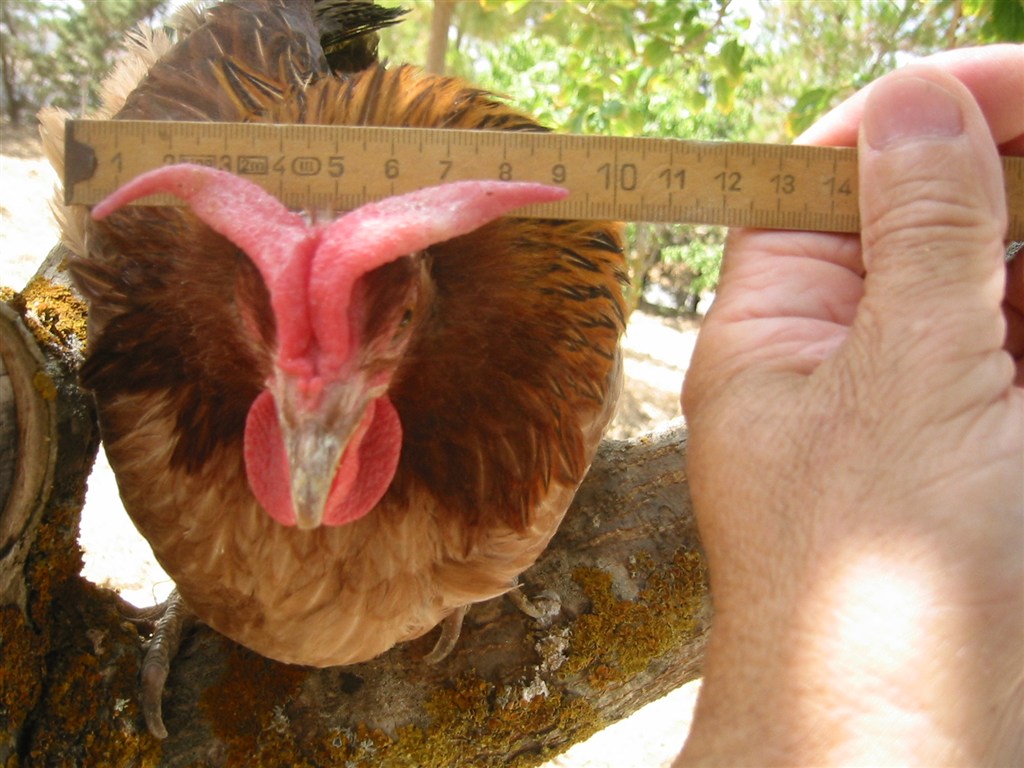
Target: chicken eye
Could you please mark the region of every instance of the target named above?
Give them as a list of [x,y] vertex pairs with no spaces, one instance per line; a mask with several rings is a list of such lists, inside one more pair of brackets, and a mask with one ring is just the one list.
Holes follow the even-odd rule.
[[392,344],[399,344],[406,335],[407,330],[411,324],[414,317],[414,309],[408,306],[403,312],[398,322],[392,337]]

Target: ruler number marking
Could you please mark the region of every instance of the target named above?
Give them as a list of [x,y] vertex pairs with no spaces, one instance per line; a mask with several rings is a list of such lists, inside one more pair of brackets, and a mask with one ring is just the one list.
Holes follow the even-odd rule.
[[742,192],[742,174],[737,171],[723,171],[714,176],[714,180],[720,182],[720,187],[723,192]]
[[636,190],[638,181],[638,172],[635,163],[623,163],[619,165],[609,163],[605,163],[597,168],[596,173],[602,176],[605,190],[620,190],[630,192]]
[[833,176],[826,179],[822,184],[828,188],[830,196],[841,195],[847,196],[852,195],[852,186],[850,178],[845,178],[840,182],[837,176]]
[[665,188],[669,190],[685,190],[686,186],[686,169],[675,170],[671,167],[666,167],[658,174],[658,178],[665,180]]
[[776,195],[792,195],[796,190],[796,178],[791,174],[776,174],[770,178],[770,182],[774,185]]

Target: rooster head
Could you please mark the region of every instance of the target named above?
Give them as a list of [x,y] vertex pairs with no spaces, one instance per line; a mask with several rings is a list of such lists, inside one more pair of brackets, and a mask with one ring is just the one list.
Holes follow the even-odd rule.
[[250,408],[245,427],[244,450],[248,483],[259,503],[279,523],[307,529],[349,523],[367,514],[385,494],[398,465],[402,432],[398,415],[388,396],[388,388],[420,316],[423,268],[418,257],[429,246],[472,231],[517,207],[564,198],[565,190],[538,184],[482,181],[454,182],[368,204],[325,224],[311,225],[259,186],[224,171],[186,164],[163,167],[139,176],[109,196],[91,211],[96,220],[139,198],[165,192],[182,199],[203,222],[238,246],[257,267],[268,290],[276,328],[273,371]]

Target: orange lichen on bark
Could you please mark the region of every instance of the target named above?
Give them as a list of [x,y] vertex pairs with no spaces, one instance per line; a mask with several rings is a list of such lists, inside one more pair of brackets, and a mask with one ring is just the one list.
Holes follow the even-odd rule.
[[571,676],[587,671],[589,683],[598,689],[634,676],[673,647],[691,638],[699,629],[697,620],[706,591],[706,567],[702,557],[696,551],[679,551],[675,556],[669,569],[657,570],[650,555],[643,553],[635,557],[633,565],[635,577],[645,583],[635,600],[621,599],[614,594],[614,579],[610,573],[596,568],[577,568],[572,575],[591,601],[592,611],[580,617],[575,625],[567,660],[561,669],[562,675]]
[[231,644],[224,673],[220,681],[203,692],[200,703],[202,713],[211,724],[215,734],[228,748],[227,766],[275,765],[300,765],[306,761],[296,760],[297,745],[289,735],[290,731],[286,708],[289,702],[297,693],[309,670],[268,660],[235,644]]

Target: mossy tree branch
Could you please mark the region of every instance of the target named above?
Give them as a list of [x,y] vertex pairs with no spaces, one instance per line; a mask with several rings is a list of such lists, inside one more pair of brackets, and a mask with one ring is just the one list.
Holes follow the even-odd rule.
[[548,611],[542,620],[529,618],[505,599],[479,605],[470,610],[456,651],[436,667],[422,663],[434,636],[394,649],[372,662],[324,671],[290,667],[264,659],[201,627],[186,640],[169,678],[164,714],[170,736],[161,742],[147,735],[139,713],[137,678],[144,642],[117,596],[83,580],[76,537],[85,481],[97,442],[93,411],[73,378],[84,336],[83,308],[59,270],[60,252],[54,252],[48,267],[20,294],[9,295],[7,316],[28,327],[41,355],[34,358],[35,395],[52,403],[53,477],[28,511],[3,508],[3,526],[20,514],[26,521],[0,556],[0,584],[6,584],[0,640],[0,763],[17,754],[21,765],[263,765],[484,766],[535,765],[697,675],[707,634],[706,575],[687,490],[684,463],[686,435],[679,423],[631,441],[605,442],[561,529],[544,555],[522,578],[524,593]]

